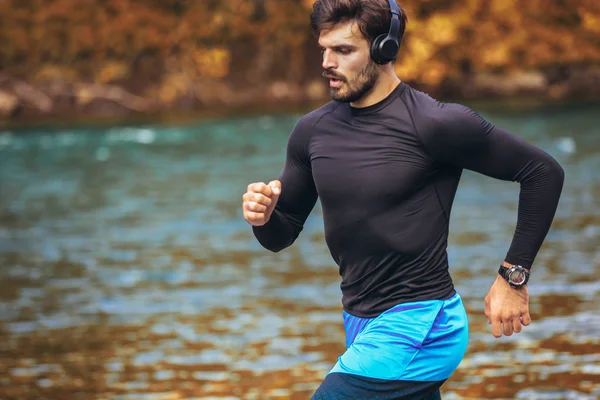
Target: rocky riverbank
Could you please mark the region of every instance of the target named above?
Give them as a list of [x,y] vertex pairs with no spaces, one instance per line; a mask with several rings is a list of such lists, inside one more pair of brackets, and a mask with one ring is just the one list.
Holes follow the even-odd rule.
[[[136,88],[136,81],[140,78],[117,80],[113,82],[101,83],[90,81],[71,81],[57,74],[33,81],[2,73],[0,77],[0,119],[7,123],[41,118],[106,117],[148,116],[166,113],[194,113],[261,112],[312,106],[329,100],[325,81],[320,77],[303,81],[279,80],[238,83],[221,80],[195,80],[182,76],[170,76],[162,81],[171,82],[161,88],[150,80],[146,86]],[[532,98],[543,101],[565,101],[587,99],[600,99],[600,66],[575,66],[547,72],[534,71],[509,74],[486,73],[467,75],[459,79],[447,80],[436,86],[430,86],[408,81],[416,87],[439,98],[457,100],[483,100],[509,98]]]

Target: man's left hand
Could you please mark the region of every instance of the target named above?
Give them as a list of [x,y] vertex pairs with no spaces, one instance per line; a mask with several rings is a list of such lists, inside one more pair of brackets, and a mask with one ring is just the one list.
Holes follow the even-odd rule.
[[526,326],[531,323],[531,318],[529,312],[529,297],[528,290],[526,285],[520,288],[514,288],[510,286],[508,282],[498,275],[496,280],[492,285],[485,299],[485,314],[492,327],[492,334],[498,338],[502,336],[502,332],[506,336],[511,336],[513,332],[518,333],[522,331],[522,325]]

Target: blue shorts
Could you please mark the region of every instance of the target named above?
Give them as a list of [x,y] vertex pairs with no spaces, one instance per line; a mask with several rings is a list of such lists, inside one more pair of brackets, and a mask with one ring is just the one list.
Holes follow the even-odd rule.
[[[364,394],[357,393],[356,398],[377,392],[377,387],[386,392],[404,393],[411,398],[410,393],[433,393],[448,379],[463,359],[468,343],[468,324],[466,312],[459,293],[446,300],[430,300],[406,303],[398,305],[373,318],[360,318],[343,312],[347,349],[338,359],[326,378],[325,382],[329,386],[339,385],[348,386],[348,379],[352,380],[351,386],[358,391],[365,389]],[[337,389],[330,387],[328,391],[332,393]],[[383,396],[378,397],[374,396],[368,398],[388,398]],[[404,398],[398,396],[389,398]],[[324,399],[329,397],[322,395]]]

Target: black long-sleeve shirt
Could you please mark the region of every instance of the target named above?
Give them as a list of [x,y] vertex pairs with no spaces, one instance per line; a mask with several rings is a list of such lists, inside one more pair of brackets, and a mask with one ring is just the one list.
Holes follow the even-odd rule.
[[519,182],[521,186],[516,230],[505,260],[530,268],[553,220],[563,185],[564,173],[560,165],[545,152],[485,120],[474,111],[462,105],[440,102],[402,82],[387,98],[366,108],[354,108],[347,103],[331,102],[301,118],[293,130],[289,139],[285,164],[280,177],[282,188],[279,200],[269,222],[262,227],[253,227],[254,235],[264,247],[275,252],[291,246],[299,234],[318,197],[322,205],[326,243],[342,277],[341,289],[344,309],[355,316],[372,318],[398,303],[431,299],[447,299],[455,293],[448,267],[447,244],[451,208],[463,169],[472,170],[497,179]]

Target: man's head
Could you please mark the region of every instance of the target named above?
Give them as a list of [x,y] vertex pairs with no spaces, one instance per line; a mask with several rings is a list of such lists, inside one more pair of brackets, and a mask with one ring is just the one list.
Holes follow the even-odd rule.
[[[336,101],[351,102],[357,101],[372,90],[379,78],[381,70],[371,57],[371,47],[376,38],[381,35],[386,35],[390,29],[391,16],[389,0],[317,0],[313,6],[313,12],[311,16],[311,28],[323,52],[323,60],[324,76],[330,78],[331,94]],[[401,43],[406,24],[406,13],[399,7],[398,45]]]

